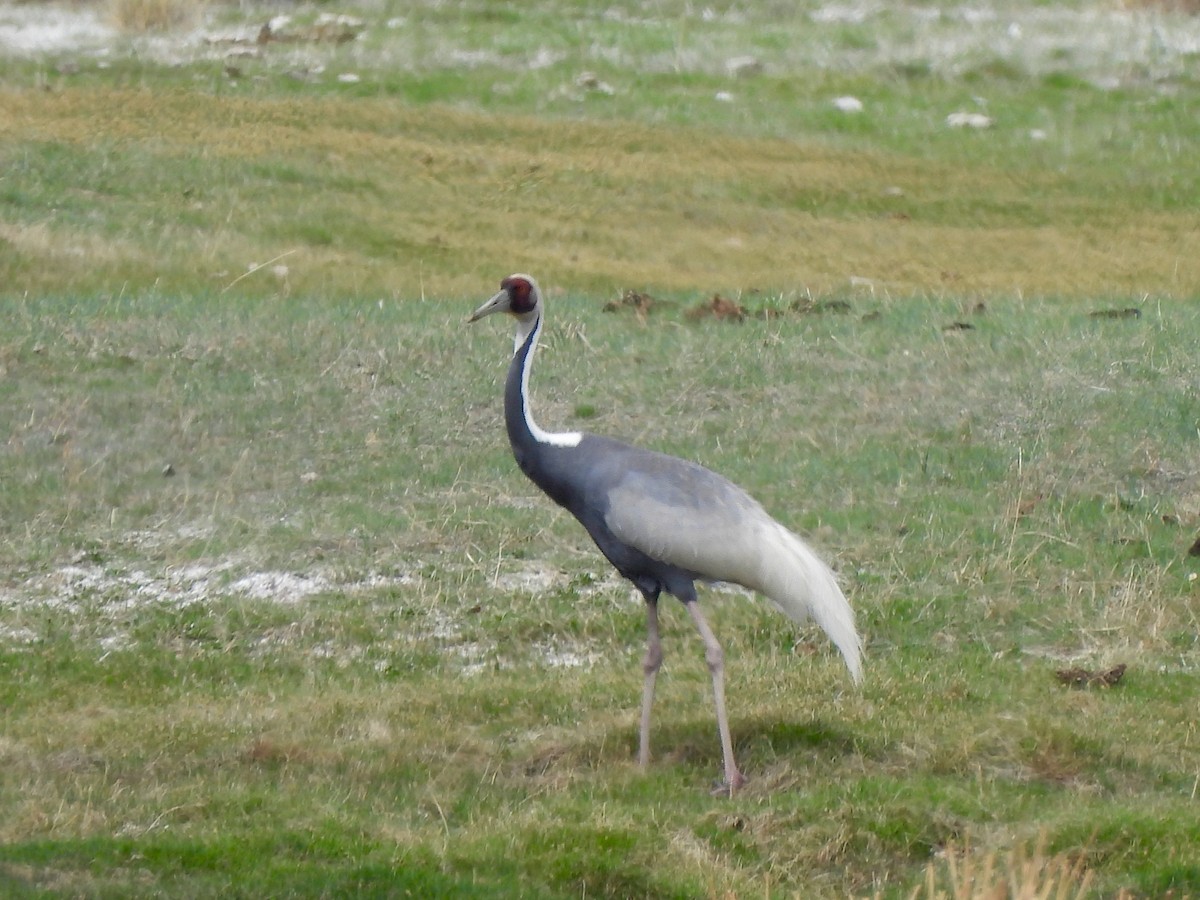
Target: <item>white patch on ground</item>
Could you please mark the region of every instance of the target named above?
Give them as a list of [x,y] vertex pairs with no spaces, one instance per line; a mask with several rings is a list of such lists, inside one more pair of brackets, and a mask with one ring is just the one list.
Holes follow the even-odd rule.
[[458,619],[443,610],[435,610],[432,615],[432,621],[426,629],[413,633],[410,637],[417,641],[433,639],[446,651],[458,658],[461,674],[467,676],[482,674],[494,660],[497,649],[495,643],[464,640]]
[[538,563],[531,563],[521,569],[499,573],[493,578],[493,585],[496,589],[507,592],[526,592],[536,594],[544,593],[565,583],[567,578],[561,571]]
[[282,603],[296,603],[315,594],[329,592],[333,586],[324,576],[318,573],[310,574],[297,574],[285,572],[269,571],[252,573],[236,580],[228,587],[231,592],[245,595],[255,599],[271,600]]
[[98,605],[112,611],[128,610],[147,604],[162,603],[183,606],[205,599],[212,590],[212,578],[220,570],[216,567],[194,565],[153,575],[142,569],[124,571],[93,564],[73,563],[28,579],[9,595],[12,605],[37,606],[76,613]]
[[23,627],[13,627],[0,625],[0,643],[5,643],[19,645],[29,645],[35,643],[38,639],[37,633],[31,629]]
[[414,584],[416,577],[406,574],[384,575],[375,572],[355,581],[340,580],[331,573],[319,570],[302,573],[274,571],[254,571],[236,577],[232,574],[240,566],[233,559],[214,562],[198,562],[153,573],[143,568],[124,569],[114,565],[71,563],[45,573],[29,577],[15,587],[0,591],[0,608],[44,608],[76,613],[98,608],[117,613],[153,604],[183,607],[222,597],[237,595],[284,604],[297,604],[316,594],[337,592],[350,593]]
[[545,665],[554,668],[581,668],[588,669],[604,658],[602,654],[576,646],[564,645],[560,642],[552,641],[541,641],[534,644],[532,648],[538,660]]
[[463,676],[472,677],[482,674],[488,670],[493,663],[492,658],[495,649],[486,650],[478,644],[470,643],[469,644],[455,645],[452,650],[462,658],[460,672]]
[[40,4],[0,4],[0,49],[18,55],[31,55],[50,52],[79,51],[105,47],[117,37],[116,30],[103,21],[98,10],[90,6],[74,6],[64,7]]
[[[461,675],[471,677],[483,674],[494,669],[507,669],[518,664],[527,664],[530,658],[537,667],[569,669],[590,668],[602,660],[604,655],[569,639],[548,638],[517,649],[503,649],[494,641],[469,639],[463,626],[464,614],[433,609],[424,626],[409,633],[407,639],[415,642],[434,641],[447,656],[455,661]],[[566,576],[557,570],[543,569],[535,564],[520,572],[512,573],[511,589],[538,591],[530,585],[543,584],[549,589],[555,589],[565,582]],[[621,597],[629,597],[631,604],[641,605],[640,594],[628,592],[628,582],[613,574],[578,587],[578,594],[582,601],[604,592]]]
[[[636,39],[617,45],[597,43],[570,51],[552,47],[534,47],[521,59],[498,47],[463,46],[464,37],[453,32],[419,38],[399,20],[364,22],[374,38],[369,42],[283,41],[260,48],[255,41],[265,19],[249,18],[242,24],[211,23],[170,33],[123,35],[104,20],[103,10],[88,4],[0,2],[0,56],[84,53],[109,56],[124,53],[171,65],[250,54],[283,71],[323,72],[323,63],[350,58],[365,81],[370,67],[413,71],[491,66],[540,70],[567,63],[580,67],[605,62],[626,70],[725,73],[725,62],[743,49],[745,30],[757,27],[788,30],[789,40],[761,63],[778,75],[818,68],[834,71],[860,71],[915,67],[950,76],[998,61],[1034,75],[1067,71],[1098,84],[1116,86],[1131,78],[1155,80],[1188,75],[1200,54],[1200,17],[1103,4],[1078,9],[1028,3],[968,3],[938,8],[863,0],[826,3],[807,13],[797,12],[794,22],[756,19],[740,14],[717,14],[706,8],[693,12],[701,24],[667,54],[638,53]],[[608,11],[603,17],[617,16],[631,29],[662,29],[662,19],[623,16]],[[862,29],[864,40],[848,49],[845,30]]]
[[[11,623],[0,623],[0,645],[33,652],[43,636],[37,623],[52,619],[69,622],[82,640],[97,648],[100,658],[136,647],[127,616],[150,607],[182,608],[244,598],[298,608],[317,595],[359,594],[421,584],[420,577],[404,573],[370,573],[360,578],[346,578],[328,567],[299,571],[255,569],[239,558],[204,560],[155,571],[143,563],[94,562],[84,558],[32,575],[0,589],[0,613],[12,614]],[[381,672],[390,669],[392,655],[432,642],[461,676],[472,677],[525,664],[550,669],[589,669],[603,660],[602,654],[568,638],[549,638],[515,649],[501,647],[472,625],[478,610],[434,608],[417,605],[421,615],[410,625],[360,645],[332,640],[309,647],[313,657],[347,667],[370,657]],[[496,590],[538,594],[561,589],[569,583],[567,574],[552,566],[531,562],[516,570],[499,574],[493,581]],[[600,576],[580,579],[577,589],[580,601],[641,605],[641,596],[616,574],[607,570]],[[255,652],[264,655],[308,642],[302,612],[293,623],[266,631],[258,640]],[[167,543],[162,534],[146,534],[146,546],[154,550]],[[130,533],[122,543],[141,547],[139,533]],[[31,624],[25,613],[36,614]]]
[[132,646],[132,642],[127,634],[119,633],[116,633],[100,638],[99,645],[103,653],[101,660],[110,653],[122,650]]
[[740,585],[729,582],[722,582],[718,581],[708,583],[707,587],[711,592],[721,594],[726,594],[741,598],[745,600],[753,602],[758,595],[753,591]]

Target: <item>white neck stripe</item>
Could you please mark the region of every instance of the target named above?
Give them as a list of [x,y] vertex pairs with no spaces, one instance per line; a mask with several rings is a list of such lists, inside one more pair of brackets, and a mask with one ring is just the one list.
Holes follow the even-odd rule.
[[516,351],[528,339],[530,345],[522,366],[521,385],[522,412],[525,423],[537,443],[558,447],[577,447],[584,436],[579,432],[548,432],[539,427],[533,419],[529,399],[529,380],[533,359],[541,333],[542,318],[539,310],[533,319],[532,327],[527,329],[523,321],[518,327],[516,338]]

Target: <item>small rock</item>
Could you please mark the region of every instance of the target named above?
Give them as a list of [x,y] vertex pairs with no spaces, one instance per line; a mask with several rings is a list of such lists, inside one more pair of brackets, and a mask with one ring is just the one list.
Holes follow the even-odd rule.
[[851,96],[841,96],[836,98],[832,101],[833,105],[839,110],[846,113],[857,113],[863,111],[864,107],[862,101],[855,97]]
[[176,470],[174,468],[172,464],[169,463],[164,466],[161,473],[163,477],[172,477],[176,474]]
[[949,127],[960,128],[986,129],[992,126],[993,122],[992,118],[981,113],[969,112],[956,112],[947,116],[946,123]]
[[763,72],[763,66],[760,60],[753,56],[736,56],[728,59],[725,64],[726,73],[730,76],[736,78],[745,78],[757,76]]
[[602,81],[594,72],[586,71],[579,74],[576,78],[574,83],[578,87],[593,92],[605,95],[610,96],[615,94],[615,90],[609,83]]

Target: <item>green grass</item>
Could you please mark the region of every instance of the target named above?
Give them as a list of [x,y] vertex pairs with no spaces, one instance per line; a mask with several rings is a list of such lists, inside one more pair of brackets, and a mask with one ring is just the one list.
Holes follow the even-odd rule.
[[[1089,896],[1200,896],[1196,852],[1199,559],[1188,555],[1200,518],[1200,258],[1193,76],[1169,54],[1107,63],[1074,44],[1057,57],[979,50],[950,5],[925,21],[892,11],[842,23],[759,3],[704,19],[673,3],[601,17],[565,3],[508,9],[490,5],[373,6],[367,32],[352,46],[270,49],[231,78],[219,57],[161,66],[149,49],[62,69],[47,59],[12,60],[0,80],[0,894],[35,897],[215,896],[984,896],[1001,881]],[[541,277],[552,315],[533,384],[540,422],[610,434],[701,461],[739,482],[834,561],[867,641],[866,684],[852,689],[825,639],[738,595],[706,589],[702,600],[727,650],[733,741],[750,785],[732,801],[707,795],[721,765],[706,666],[679,604],[663,607],[665,651],[649,771],[635,767],[644,613],[575,524],[524,481],[506,450],[499,397],[511,343],[500,323],[463,324],[501,276],[523,268]],[[1056,669],[1129,666],[1115,689],[1069,690]],[[752,313],[741,325],[687,316],[718,291]],[[997,120],[983,133],[945,129],[946,113],[979,105]],[[759,79],[729,80],[723,60],[750,51],[765,59]],[[655,295],[648,316],[603,308],[629,288]],[[1027,27],[1066,28],[1042,7],[1012,7]],[[573,79],[588,68],[617,92],[578,96]],[[867,114],[847,118],[828,102],[847,92],[863,98]],[[922,50],[938,34],[968,41],[964,52]],[[1133,306],[1140,317],[1092,316]],[[318,60],[323,74],[287,75]]]
[[[748,486],[787,522],[815,536],[837,562],[868,639],[868,683],[851,691],[822,639],[795,631],[759,604],[705,594],[729,653],[735,742],[752,784],[732,803],[705,795],[719,764],[703,660],[680,609],[666,608],[668,659],[650,772],[633,767],[642,614],[572,522],[537,498],[506,457],[497,399],[508,336],[484,325],[469,330],[445,303],[343,306],[300,299],[238,303],[187,295],[92,305],[24,300],[4,346],[6,416],[13,422],[4,533],[4,871],[16,887],[113,895],[152,889],[193,895],[386,891],[680,896],[773,888],[863,895],[919,882],[933,853],[963,840],[992,851],[1048,840],[1048,853],[1078,853],[1104,889],[1196,890],[1198,872],[1187,862],[1194,833],[1195,564],[1184,555],[1195,519],[1197,313],[1185,305],[1113,322],[1089,318],[1093,303],[992,301],[968,333],[941,330],[958,311],[950,302],[855,300],[849,315],[687,325],[676,310],[641,325],[582,296],[560,296],[536,386],[547,423],[593,403],[589,427],[702,459]],[[247,596],[236,580],[261,569],[323,577],[329,586],[301,598]],[[1110,691],[1071,692],[1053,679],[1056,667],[1130,665],[1124,684]],[[186,568],[202,566],[208,589],[194,595]]]
[[[984,24],[966,27],[957,8],[870,14],[863,22],[824,21],[815,4],[782,11],[771,3],[698,15],[691,5],[664,3],[649,18],[639,4],[598,12],[563,1],[509,12],[490,5],[370,7],[364,36],[349,45],[268,44],[258,56],[227,59],[228,45],[139,46],[100,62],[87,58],[16,60],[0,81],[7,116],[0,121],[2,281],[14,290],[54,293],[146,288],[273,293],[370,297],[465,296],[497,270],[536,269],[546,283],[586,289],[840,291],[859,283],[889,294],[1193,297],[1200,281],[1194,146],[1200,136],[1186,39],[1196,27],[1192,19],[1122,18],[1081,4],[1049,10],[1018,4]],[[995,123],[983,133],[946,127],[948,113],[985,110]],[[730,79],[724,61],[747,52],[764,61],[759,78]],[[613,86],[612,96],[575,87],[584,70]],[[845,93],[862,98],[864,113],[846,116],[831,103]],[[287,276],[246,272],[270,259],[287,266]],[[1014,40],[1005,22],[1021,24],[1038,39]],[[671,238],[647,243],[646,230]],[[1123,54],[1097,52],[1109,41]]]

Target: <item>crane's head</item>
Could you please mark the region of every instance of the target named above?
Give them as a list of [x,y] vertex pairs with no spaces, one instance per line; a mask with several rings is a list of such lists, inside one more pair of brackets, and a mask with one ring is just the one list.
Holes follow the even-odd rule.
[[536,282],[532,277],[522,274],[514,274],[502,280],[499,291],[479,308],[469,317],[468,322],[474,322],[486,316],[496,313],[505,312],[511,314],[523,323],[532,322],[540,312],[540,292]]

